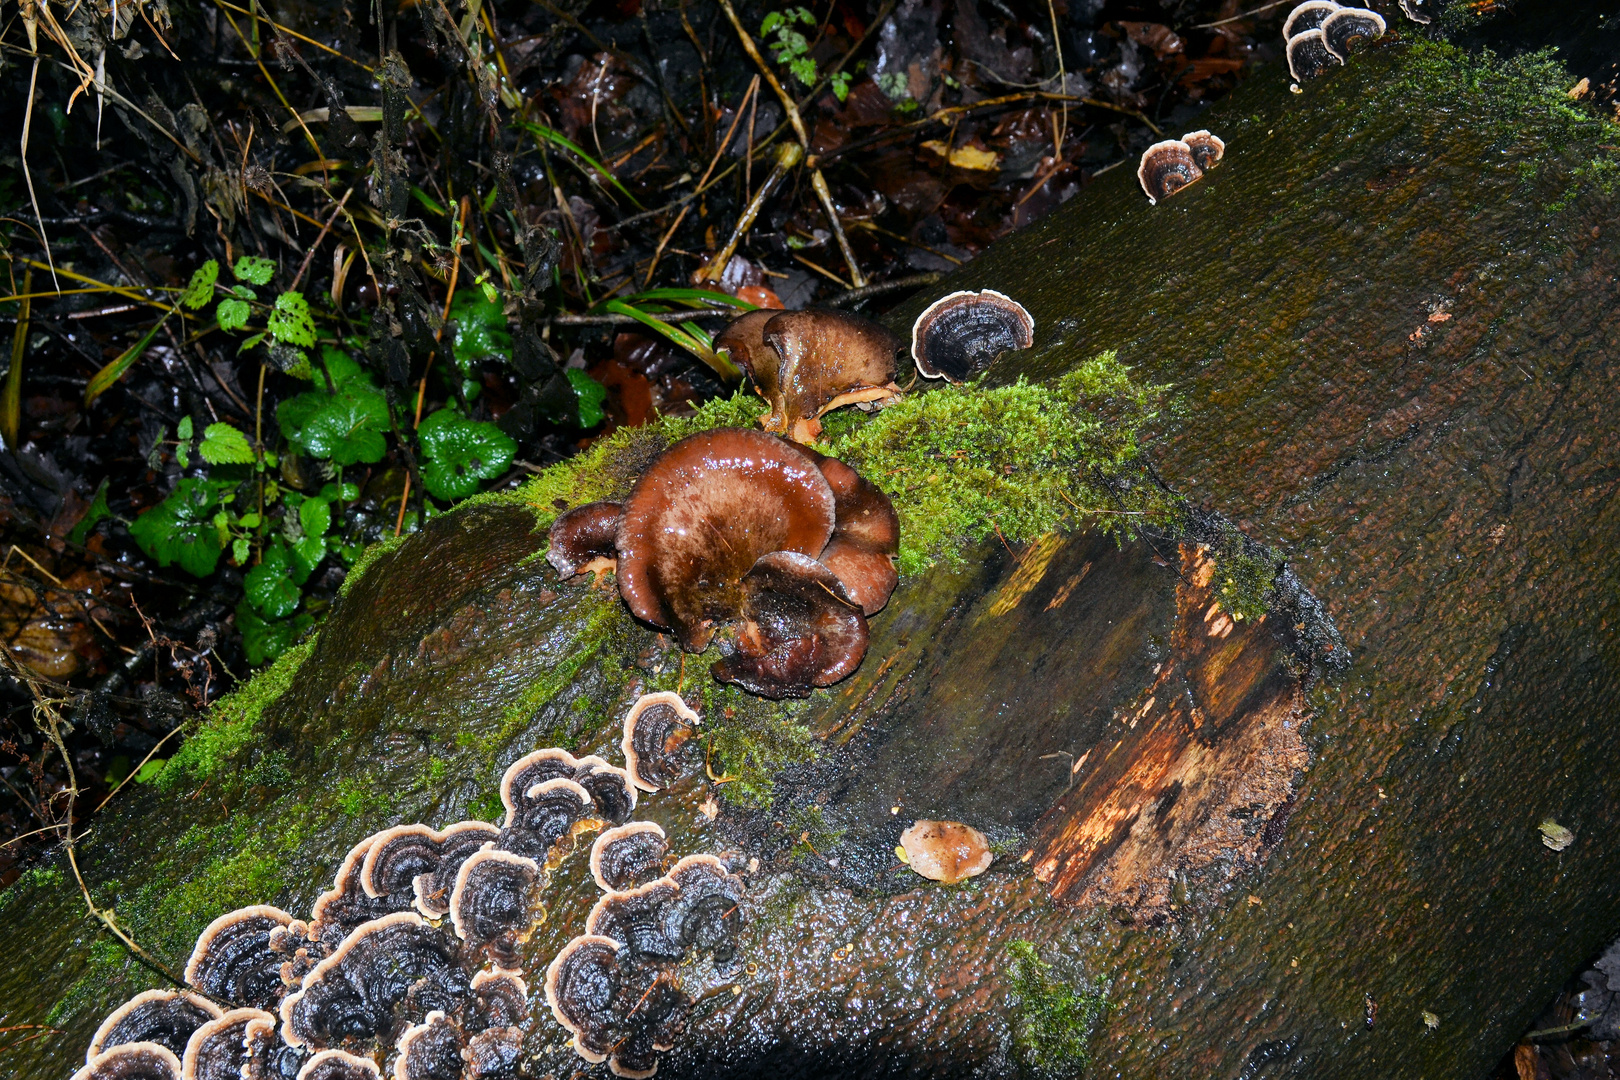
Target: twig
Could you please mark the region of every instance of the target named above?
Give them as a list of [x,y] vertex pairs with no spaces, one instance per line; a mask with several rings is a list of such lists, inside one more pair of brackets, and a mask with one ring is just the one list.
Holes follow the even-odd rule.
[[717,281],[759,214],[765,201],[786,176],[803,158],[803,150],[798,143],[789,143],[778,149],[776,165],[742,213],[728,241],[709,263],[694,276],[697,281]]
[[1258,8],[1214,22],[1203,24],[1196,24],[1193,28],[1200,29],[1216,27],[1239,21],[1284,5],[1294,0],[1273,0]]
[[924,287],[935,284],[945,276],[938,271],[918,274],[868,285],[861,288],[852,289],[824,301],[827,306],[838,308],[853,304],[869,298],[894,292]]
[[308,249],[292,282],[290,288],[296,291],[303,276],[309,266],[315,251],[324,239],[354,191],[354,186],[351,186],[340,200]]

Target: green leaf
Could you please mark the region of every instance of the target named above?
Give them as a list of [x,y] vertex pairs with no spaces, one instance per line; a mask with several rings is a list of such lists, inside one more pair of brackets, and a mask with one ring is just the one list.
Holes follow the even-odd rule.
[[245,537],[238,537],[232,543],[232,558],[237,565],[245,564],[250,554],[251,546],[249,539]]
[[275,272],[275,263],[267,258],[248,255],[239,259],[233,269],[234,275],[239,279],[261,286],[268,284]]
[[175,564],[197,577],[206,577],[213,573],[225,545],[212,521],[212,510],[221,493],[233,485],[190,477],[179,481],[174,491],[162,502],[141,514],[130,527],[130,533],[140,547],[163,568]]
[[245,599],[236,609],[237,627],[242,632],[244,651],[249,663],[256,666],[278,658],[302,637],[314,623],[313,617],[303,613],[286,620],[265,620],[251,606]]
[[[643,206],[606,167],[561,133],[545,126],[525,121],[516,121],[517,126],[531,133],[539,142],[549,142],[567,151],[617,188],[639,209]],[[592,181],[600,182],[596,177],[592,177]]]
[[495,479],[505,472],[517,450],[516,443],[493,423],[470,420],[449,409],[441,409],[425,419],[417,432],[427,458],[422,467],[422,480],[429,493],[437,498],[449,500],[467,497],[477,492],[481,481]]
[[188,416],[183,416],[177,425],[176,434],[178,439],[182,441],[188,441],[193,438],[194,432],[194,423],[192,417]]
[[578,402],[578,415],[580,426],[586,429],[592,428],[603,421],[605,415],[602,406],[607,396],[607,388],[580,369],[568,369],[564,372],[575,391]]
[[328,545],[325,537],[314,535],[307,535],[291,545],[293,580],[299,584],[306,581],[328,552]]
[[[256,456],[245,434],[227,423],[218,422],[209,425],[205,430],[199,452],[204,461],[213,465],[240,464],[251,464],[256,460]],[[190,423],[188,416],[183,423]]]
[[133,776],[134,782],[141,784],[149,784],[155,781],[162,772],[167,762],[167,758],[153,758],[146,761]]
[[246,325],[251,312],[248,303],[240,299],[228,298],[221,301],[216,309],[216,319],[221,329],[234,332],[243,329]]
[[383,395],[370,386],[369,380],[354,380],[341,386],[335,395],[322,390],[307,391],[283,403],[278,409],[277,416],[284,436],[301,451],[317,458],[325,458],[340,466],[380,461],[386,450],[384,435],[389,429],[387,406]]
[[182,470],[190,468],[190,452],[189,443],[182,441],[176,445],[175,456]]
[[250,302],[257,300],[257,295],[256,291],[249,287],[244,285],[236,285],[229,290],[236,297]]
[[784,23],[784,18],[781,12],[772,11],[766,15],[761,24],[760,31],[761,36],[768,36],[771,32]]
[[813,85],[816,78],[816,64],[814,60],[809,58],[800,58],[790,62],[789,67],[790,71],[798,81],[807,86]]
[[848,72],[839,72],[830,77],[830,85],[838,101],[842,103],[848,99],[851,76]]
[[502,305],[486,298],[479,293],[470,290],[458,292],[451,306],[450,317],[455,323],[453,354],[458,366],[464,375],[471,373],[474,364],[487,358],[503,358],[510,355],[512,343]]
[[313,347],[315,343],[315,327],[307,300],[300,292],[288,291],[278,296],[268,319],[267,332],[280,343],[302,347]]
[[[359,379],[366,387],[373,387],[370,377],[351,355],[333,346],[326,345],[321,348],[321,358],[335,388],[341,388]],[[316,384],[325,390],[325,379],[318,379]]]
[[299,521],[305,536],[323,538],[330,528],[332,517],[330,503],[326,498],[312,497],[305,500],[299,511]]
[[249,571],[244,577],[244,591],[247,598],[258,611],[268,618],[279,619],[289,616],[297,610],[303,596],[293,571],[293,557],[285,544],[278,540],[263,551],[260,563]]
[[214,286],[218,278],[219,266],[216,260],[209,259],[193,273],[186,288],[181,297],[181,303],[189,309],[196,310],[205,306],[214,295]]
[[155,337],[159,329],[167,319],[171,311],[153,325],[137,343],[95,373],[87,383],[84,396],[84,403],[88,405],[119,380],[126,370],[136,362],[145,351]]
[[741,371],[726,352],[716,353],[712,347],[712,339],[708,343],[684,329],[652,318],[635,306],[615,298],[603,305],[606,311],[628,315],[658,334],[691,353],[724,378],[735,380],[742,378]]
[[67,539],[72,543],[82,545],[88,537],[90,532],[99,522],[112,516],[106,497],[109,486],[109,480],[104,478],[97,489],[91,505],[70,532]]

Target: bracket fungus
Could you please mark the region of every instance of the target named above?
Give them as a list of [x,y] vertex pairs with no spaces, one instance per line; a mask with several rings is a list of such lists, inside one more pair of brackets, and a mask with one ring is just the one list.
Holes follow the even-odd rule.
[[271,947],[272,935],[294,923],[292,916],[278,908],[266,905],[256,905],[230,912],[213,920],[198,939],[184,971],[185,982],[211,998],[259,1009],[274,1009],[286,991],[280,972],[285,957]]
[[135,996],[107,1017],[93,1035],[86,1056],[87,1063],[96,1056],[122,1045],[138,1043],[152,1043],[166,1048],[176,1056],[178,1074],[178,1055],[182,1054],[192,1034],[204,1024],[221,1016],[223,1010],[207,999],[191,992],[167,990],[149,990]]
[[1321,25],[1324,46],[1342,62],[1348,61],[1352,48],[1381,37],[1386,31],[1385,19],[1376,12],[1365,8],[1344,7],[1328,16]]
[[357,927],[389,914],[408,909],[415,899],[408,893],[397,893],[375,898],[367,894],[362,883],[364,861],[380,834],[372,834],[356,844],[349,852],[335,874],[332,887],[318,896],[311,910],[310,936],[319,947],[328,952],[338,946]]
[[1293,8],[1285,19],[1282,28],[1282,35],[1285,43],[1303,32],[1314,29],[1319,29],[1328,16],[1339,10],[1341,6],[1332,0],[1306,0]]
[[296,1080],[380,1080],[380,1071],[374,1060],[336,1049],[327,1049],[313,1054],[299,1070]]
[[901,834],[901,846],[908,865],[921,876],[947,884],[954,884],[982,873],[991,865],[993,858],[987,837],[981,832],[960,822],[929,820],[918,820]]
[[360,884],[367,897],[380,898],[408,891],[412,893],[414,906],[426,916],[435,919],[449,912],[449,900],[461,866],[475,853],[498,837],[499,829],[483,821],[465,821],[451,825],[441,832],[420,824],[397,825],[376,835],[361,863]]
[[98,1054],[91,1055],[86,1064],[73,1074],[72,1080],[180,1080],[182,1064],[171,1049],[156,1043],[136,1042],[118,1046]]
[[592,798],[600,817],[615,825],[627,821],[637,804],[637,790],[628,770],[612,765],[595,754],[579,759],[573,779],[583,787]]
[[644,885],[627,890],[609,893],[601,897],[590,911],[584,928],[587,934],[611,938],[625,946],[631,958],[661,962],[677,962],[685,953],[684,943],[666,933],[665,911],[677,900],[680,888],[668,878],[658,878]]
[[688,750],[700,718],[677,693],[667,691],[641,695],[624,717],[621,749],[626,761],[626,771],[636,787],[648,792],[658,791],[684,776],[693,764]]
[[1138,179],[1152,205],[1204,177],[1204,172],[1188,143],[1180,139],[1160,141],[1145,149],[1139,164]]
[[474,949],[488,949],[499,961],[510,962],[515,958],[516,947],[527,935],[536,920],[538,909],[530,900],[540,881],[540,866],[533,859],[491,848],[479,851],[462,864],[451,901],[450,916],[457,936]]
[[308,1049],[290,1046],[280,1037],[280,1022],[278,1017],[249,1019],[243,1030],[243,1045],[247,1058],[241,1073],[242,1080],[287,1080],[296,1075],[309,1054]]
[[247,1027],[251,1022],[274,1023],[274,1015],[260,1008],[240,1008],[229,1011],[198,1028],[189,1039],[181,1063],[181,1080],[241,1080],[243,1067],[248,1062]]
[[592,1064],[606,1060],[613,1075],[641,1080],[656,1074],[659,1052],[671,1049],[684,1027],[690,1001],[670,974],[649,965],[621,962],[621,943],[601,935],[583,935],[566,944],[547,970],[546,996],[556,1020],[570,1031],[575,1052]]
[[463,1071],[466,1037],[460,1026],[440,1009],[428,1013],[421,1023],[408,1026],[396,1043],[397,1056],[392,1073],[393,1080],[460,1080]]
[[851,403],[871,408],[895,401],[901,392],[895,381],[896,356],[903,343],[880,323],[835,310],[813,309],[798,311],[755,311],[738,318],[716,338],[716,347],[728,350],[772,408],[759,422],[764,429],[804,444],[813,441],[821,433],[821,417],[831,410]]
[[469,985],[476,1001],[468,1016],[470,1030],[518,1026],[529,1017],[528,986],[520,970],[497,967],[476,972]]
[[598,836],[590,851],[589,864],[593,879],[604,892],[618,892],[635,888],[661,875],[663,863],[669,852],[665,831],[655,822],[637,821],[606,830]]
[[1015,299],[994,290],[987,289],[979,291],[956,291],[936,300],[918,316],[912,327],[911,352],[919,373],[926,378],[943,378],[952,383],[959,383],[991,365],[1003,352],[1029,348],[1033,343],[1034,319]]
[[1183,135],[1181,141],[1187,145],[1196,163],[1204,172],[1208,172],[1223,160],[1225,151],[1225,142],[1206,129],[1202,129]]
[[508,812],[497,843],[499,848],[544,864],[551,859],[553,851],[561,842],[574,836],[577,828],[590,820],[594,803],[587,789],[570,778],[558,777],[543,781],[529,788]]
[[1327,46],[1321,29],[1312,29],[1297,34],[1287,42],[1286,53],[1291,77],[1297,83],[1318,77],[1335,65],[1344,62]]
[[616,538],[622,510],[619,504],[611,502],[594,502],[576,507],[558,516],[550,527],[547,560],[564,579],[587,572],[597,573],[613,569],[616,561]]
[[1403,13],[1411,20],[1426,26],[1432,22],[1432,17],[1420,9],[1425,0],[1400,0],[1400,6]]

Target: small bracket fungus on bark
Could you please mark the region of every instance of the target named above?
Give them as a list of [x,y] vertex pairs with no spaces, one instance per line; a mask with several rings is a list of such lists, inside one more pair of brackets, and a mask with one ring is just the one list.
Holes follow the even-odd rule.
[[395,826],[378,834],[362,860],[360,882],[367,896],[377,899],[410,891],[416,909],[429,918],[438,918],[448,913],[451,894],[462,864],[476,852],[499,836],[496,826],[480,821],[464,821],[452,825],[441,832],[420,824]]
[[546,996],[556,1020],[572,1033],[572,1043],[579,1056],[593,1064],[607,1061],[614,1076],[644,1079],[656,1074],[659,1052],[671,1049],[684,1028],[690,1001],[670,972],[620,956],[624,946],[609,937],[588,934],[573,939],[556,957],[547,972]]
[[295,1080],[380,1080],[380,1071],[375,1061],[337,1049],[321,1050],[312,1055],[299,1071]]
[[663,914],[679,895],[679,887],[667,878],[659,878],[644,885],[627,890],[609,893],[600,898],[589,913],[585,926],[586,933],[610,938],[622,944],[633,959],[675,963],[685,954],[683,943],[666,933]]
[[171,1050],[156,1043],[137,1042],[118,1046],[99,1054],[91,1055],[87,1063],[73,1075],[72,1080],[179,1080],[182,1070],[181,1062]]
[[1345,7],[1329,15],[1321,25],[1324,43],[1327,49],[1343,62],[1347,61],[1353,48],[1381,37],[1386,31],[1386,21],[1377,12],[1362,8]]
[[580,759],[574,779],[591,795],[600,816],[610,823],[617,824],[627,820],[636,807],[637,793],[629,774],[625,769],[612,765],[595,754]]
[[919,315],[912,328],[911,353],[919,374],[927,378],[942,378],[957,384],[990,366],[1003,352],[1029,348],[1033,343],[1034,319],[1016,300],[994,290],[952,292],[934,302]]
[[677,693],[664,691],[640,696],[625,716],[621,746],[626,762],[626,770],[635,786],[647,792],[657,791],[682,778],[694,765],[689,749],[700,718]]
[[981,832],[960,822],[928,820],[918,820],[901,834],[901,847],[912,870],[924,877],[947,884],[954,884],[982,873],[991,865],[993,858],[987,837]]
[[533,859],[542,865],[549,862],[556,847],[562,842],[573,837],[577,828],[590,819],[594,803],[588,791],[573,779],[559,777],[536,784],[528,790],[516,808],[509,812],[497,843],[499,848]]
[[409,894],[394,894],[374,898],[367,895],[361,882],[364,859],[380,834],[372,834],[356,844],[350,851],[334,876],[333,887],[317,897],[311,913],[310,935],[326,953],[342,943],[354,929],[377,918],[408,909],[413,901]]
[[199,937],[184,971],[185,981],[211,998],[259,1009],[275,1009],[285,993],[280,969],[286,958],[271,947],[271,935],[295,922],[290,914],[272,906],[260,905],[241,909],[216,918]]
[[421,1023],[407,1026],[396,1043],[397,1056],[392,1074],[392,1080],[458,1080],[462,1076],[467,1038],[460,1025],[441,1010],[432,1010]]
[[1292,9],[1282,25],[1282,34],[1285,44],[1296,36],[1308,30],[1319,29],[1328,16],[1339,10],[1341,5],[1331,0],[1306,0]]
[[1333,66],[1344,62],[1328,48],[1321,29],[1310,29],[1297,34],[1287,42],[1286,53],[1291,76],[1296,84],[1320,76]]
[[450,916],[457,936],[473,950],[487,949],[500,964],[516,963],[516,947],[526,938],[540,911],[531,899],[541,880],[540,865],[532,859],[492,848],[477,852],[462,864],[452,896]]
[[1202,129],[1183,135],[1181,141],[1187,145],[1195,161],[1202,170],[1207,172],[1220,163],[1224,157],[1225,147],[1224,141],[1206,129]]
[[201,1026],[191,1035],[182,1057],[181,1080],[241,1080],[243,1067],[249,1061],[246,1041],[247,1027],[251,1022],[274,1023],[274,1014],[259,1008],[240,1008],[231,1010]]
[[150,990],[137,995],[107,1017],[93,1035],[86,1056],[87,1063],[98,1055],[119,1046],[137,1043],[152,1043],[164,1047],[176,1056],[178,1074],[178,1055],[182,1054],[192,1034],[204,1024],[221,1016],[223,1011],[212,1002],[196,994],[170,990]]
[[528,985],[520,970],[497,967],[480,971],[473,976],[469,986],[475,997],[475,1004],[469,1016],[469,1025],[473,1030],[519,1026],[528,1019]]
[[1150,145],[1143,153],[1138,170],[1139,181],[1152,205],[1202,178],[1204,172],[1188,143],[1181,140],[1167,140]]
[[661,875],[663,863],[669,851],[664,829],[654,822],[637,821],[606,830],[598,836],[590,851],[589,864],[593,879],[604,892],[628,891]]
[[1432,17],[1420,9],[1425,0],[1400,0],[1400,6],[1403,13],[1411,20],[1426,26],[1432,22]]

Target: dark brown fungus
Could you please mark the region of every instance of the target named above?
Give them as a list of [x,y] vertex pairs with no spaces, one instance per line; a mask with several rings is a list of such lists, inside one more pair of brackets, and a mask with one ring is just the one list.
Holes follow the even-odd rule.
[[1290,73],[1296,83],[1316,78],[1333,66],[1342,62],[1327,46],[1321,29],[1312,29],[1298,34],[1288,42],[1286,52]]
[[772,377],[781,360],[773,348],[764,339],[765,325],[781,312],[773,309],[759,309],[742,315],[727,326],[714,340],[714,349],[727,351],[732,359],[757,386],[763,386],[762,379]]
[[496,967],[475,973],[469,986],[474,996],[474,1003],[469,1012],[466,1024],[468,1030],[477,1031],[487,1028],[523,1026],[529,1018],[528,986],[520,970]]
[[280,973],[285,957],[270,947],[271,935],[295,922],[289,913],[268,905],[257,905],[228,913],[213,920],[198,939],[184,972],[186,982],[214,999],[259,1009],[275,1009],[285,992]]
[[1203,171],[1188,144],[1180,140],[1166,140],[1152,145],[1143,153],[1138,172],[1139,182],[1153,205],[1203,177]]
[[547,780],[562,778],[573,779],[579,770],[579,761],[568,751],[558,748],[546,748],[530,752],[511,764],[503,774],[500,791],[508,825],[525,804],[526,792]]
[[274,1015],[260,1008],[240,1008],[231,1010],[199,1027],[189,1039],[182,1059],[181,1080],[241,1080],[243,1067],[248,1061],[246,1031],[249,1023],[254,1022],[274,1024]]
[[677,693],[664,691],[640,696],[624,719],[621,746],[626,762],[626,771],[635,786],[649,792],[660,790],[684,776],[695,765],[692,740],[700,718]]
[[831,310],[777,312],[763,327],[763,339],[780,362],[774,367],[756,367],[752,373],[756,385],[772,409],[760,422],[763,428],[803,444],[812,441],[820,435],[822,415],[845,404],[882,405],[898,399],[899,388],[895,383],[896,357],[903,343],[883,325],[861,317]]
[[608,1060],[610,1072],[627,1080],[646,1080],[657,1073],[659,1052],[671,1050],[684,1029],[692,1001],[683,991],[673,972],[639,966],[636,970],[641,988],[621,1025],[621,1035]]
[[280,1018],[254,1018],[244,1026],[243,1043],[247,1058],[241,1073],[242,1080],[294,1080],[308,1054],[307,1050],[289,1046],[280,1036]]
[[586,921],[586,933],[610,938],[624,945],[633,959],[675,963],[685,955],[685,943],[666,934],[665,909],[675,901],[680,890],[674,882],[666,878],[660,878],[638,888],[606,894],[597,901]]
[[364,861],[374,842],[383,834],[379,833],[366,837],[352,848],[335,874],[332,888],[318,896],[313,906],[310,927],[311,934],[327,952],[337,948],[354,928],[389,914],[409,909],[414,901],[410,890],[372,898],[365,891],[361,881]]
[[742,610],[742,580],[761,556],[774,551],[792,551],[813,558],[828,544],[835,522],[833,494],[814,462],[793,444],[758,431],[731,428],[698,433],[676,442],[647,468],[627,499],[618,537],[618,581],[621,594],[634,616],[657,627],[671,629],[685,650],[699,653],[709,644],[717,624],[730,621]]
[[181,1062],[169,1048],[155,1043],[136,1042],[124,1044],[90,1057],[86,1064],[73,1075],[72,1080],[179,1080],[182,1069]]
[[178,1058],[193,1033],[204,1024],[221,1016],[223,1011],[211,1001],[191,992],[166,990],[149,990],[135,996],[107,1017],[92,1037],[86,1057],[87,1062],[98,1055],[121,1045],[137,1043],[155,1043],[167,1049]]
[[462,1080],[466,1037],[459,1025],[442,1011],[435,1010],[428,1013],[421,1023],[408,1026],[396,1043],[397,1056],[392,1072],[392,1080]]
[[1020,303],[1001,293],[989,290],[954,292],[934,302],[914,321],[910,351],[920,374],[928,378],[942,378],[957,384],[987,367],[1006,351],[1029,348],[1033,343],[1034,319]]
[[733,655],[716,662],[710,669],[719,681],[735,683],[759,696],[776,699],[807,696],[812,688],[831,686],[855,671],[865,654],[869,638],[868,627],[860,605],[853,601],[836,575],[817,560],[791,551],[776,551],[761,557],[744,580],[743,622],[738,631]]
[[712,953],[717,963],[727,965],[735,958],[737,935],[743,923],[741,905],[745,890],[741,878],[729,872],[719,859],[711,855],[702,854],[683,857],[669,872],[668,879],[678,885],[679,893],[663,910],[664,935],[689,948]]
[[[280,1009],[282,1039],[290,1046],[315,1048],[382,1038],[392,1041],[396,1021],[395,1008],[410,995],[431,1007],[439,1007],[435,997],[454,997],[455,967],[458,951],[456,941],[430,925],[414,912],[396,912],[359,927],[306,976],[300,989],[283,1000]],[[445,986],[444,994],[424,993],[421,984]]]
[[329,1049],[316,1052],[303,1064],[295,1080],[380,1080],[380,1070],[374,1060],[336,1049]]
[[486,844],[495,840],[500,832],[495,826],[479,821],[467,821],[454,824],[441,832],[420,824],[399,825],[378,834],[362,861],[360,883],[368,897],[379,898],[410,891],[415,908],[431,918],[441,917],[449,911],[449,896],[462,863]]
[[590,794],[600,816],[610,823],[618,824],[627,820],[637,805],[637,790],[627,770],[613,765],[596,755],[590,755],[579,759],[574,779]]
[[1329,51],[1341,61],[1347,61],[1352,49],[1382,36],[1386,31],[1385,19],[1376,12],[1365,8],[1344,7],[1328,16],[1321,26],[1324,44]]
[[1224,141],[1207,130],[1198,130],[1184,135],[1181,141],[1187,144],[1197,165],[1206,172],[1215,167],[1224,158],[1225,146]]
[[594,502],[569,510],[558,517],[550,527],[547,560],[564,579],[585,572],[598,573],[614,569],[616,557],[615,541],[622,510],[621,504],[610,502]]
[[1340,9],[1340,5],[1330,0],[1306,0],[1291,10],[1282,27],[1282,34],[1285,42],[1306,31],[1319,28],[1328,16]]
[[548,968],[545,994],[556,1019],[570,1031],[575,1052],[592,1064],[608,1060],[612,1073],[624,1077],[650,1077],[657,1069],[657,1052],[672,1047],[683,1027],[691,1003],[670,974],[621,955],[620,943],[599,935],[582,935],[567,944]]
[[508,1076],[514,1073],[522,1049],[523,1031],[514,1025],[487,1029],[470,1038],[465,1054],[466,1069],[464,1074],[467,1080],[481,1080],[486,1077]]
[[540,782],[529,789],[508,813],[505,824],[495,846],[502,850],[534,860],[543,866],[553,857],[554,849],[563,841],[571,838],[590,821],[594,803],[588,791],[573,779],[560,777]]
[[893,562],[899,546],[899,519],[888,496],[841,460],[813,454],[835,497],[835,529],[832,537],[818,559],[837,576],[852,600],[861,605],[864,615],[871,616],[885,607],[899,579]]
[[1413,21],[1426,26],[1432,22],[1432,17],[1420,9],[1425,0],[1400,0],[1400,6],[1404,14]]
[[462,864],[452,898],[450,916],[457,935],[473,950],[487,949],[501,962],[514,963],[516,947],[524,940],[541,912],[533,897],[541,878],[540,866],[532,859],[499,850],[488,849],[477,852]]
[[669,852],[664,829],[654,822],[638,821],[607,830],[598,836],[590,851],[590,869],[596,884],[606,892],[626,891],[661,876],[663,861]]

